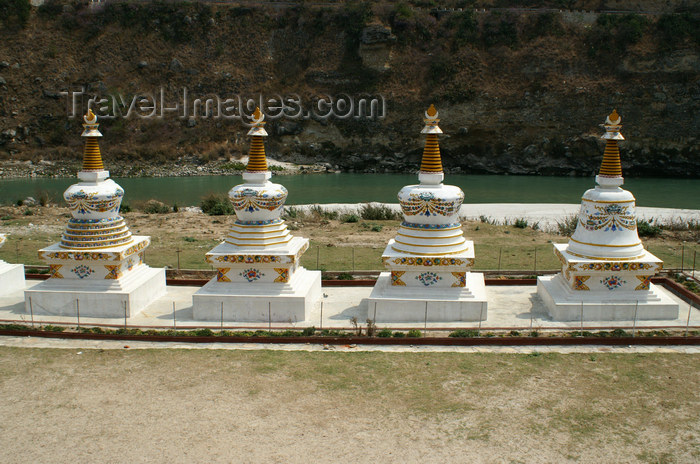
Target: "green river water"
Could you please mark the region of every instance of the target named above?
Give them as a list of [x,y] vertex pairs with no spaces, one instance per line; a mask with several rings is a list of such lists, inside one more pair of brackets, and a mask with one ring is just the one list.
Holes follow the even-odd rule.
[[[417,176],[406,174],[308,174],[276,176],[271,180],[283,184],[289,191],[287,205],[319,203],[359,203],[373,201],[391,203],[397,203],[397,193],[403,185],[417,183]],[[445,183],[459,186],[465,193],[465,203],[578,203],[585,190],[594,186],[594,178],[485,175],[447,175]],[[198,205],[202,197],[210,193],[226,193],[231,187],[243,182],[240,175],[223,176],[171,177],[149,178],[114,178],[126,190],[125,201],[131,204],[156,199],[170,205],[176,203],[180,206]],[[638,206],[700,209],[700,181],[694,179],[627,178],[624,187],[635,195]],[[0,180],[0,204],[7,205],[30,196],[37,198],[41,192],[47,192],[54,201],[63,204],[62,193],[70,185],[77,182],[77,178],[14,179]]]

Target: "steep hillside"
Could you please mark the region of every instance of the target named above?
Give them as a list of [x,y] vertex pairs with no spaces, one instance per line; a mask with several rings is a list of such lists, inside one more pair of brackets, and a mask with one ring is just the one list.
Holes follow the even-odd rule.
[[[623,116],[623,164],[627,175],[700,177],[700,21],[693,11],[671,15],[667,2],[492,2],[480,2],[477,6],[568,6],[592,9],[630,7],[667,13],[652,15],[503,10],[431,11],[430,2],[397,3],[341,3],[329,6],[244,6],[182,3],[108,3],[98,10],[81,3],[50,2],[32,10],[25,28],[7,23],[0,33],[0,156],[6,165],[16,160],[74,160],[80,156],[80,118],[69,118],[69,99],[60,92],[85,90],[86,95],[123,96],[127,108],[134,96],[166,95],[166,107],[181,99],[185,88],[190,99],[299,95],[307,110],[318,96],[385,97],[386,118],[269,119],[269,153],[280,160],[301,163],[324,163],[347,171],[415,171],[421,150],[421,113],[432,102],[440,109],[444,163],[450,170],[474,173],[589,175],[598,166],[602,151],[599,124],[614,107]],[[136,174],[144,164],[162,164],[165,169],[178,159],[196,159],[199,164],[246,153],[245,126],[237,119],[191,117],[168,111],[162,118],[139,117],[102,119],[103,149],[113,172]],[[463,1],[452,6],[474,6],[477,2]],[[684,8],[684,2],[673,2],[672,7]]]

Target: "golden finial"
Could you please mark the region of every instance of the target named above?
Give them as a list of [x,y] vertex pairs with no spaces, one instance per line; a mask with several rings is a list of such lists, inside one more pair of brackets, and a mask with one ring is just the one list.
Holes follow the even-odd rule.
[[605,178],[622,178],[622,173],[618,141],[625,139],[620,132],[621,128],[621,118],[615,108],[612,113],[607,117],[604,125],[606,132],[602,137],[606,142],[603,158],[599,172],[599,176]]
[[264,129],[264,115],[260,110],[258,106],[252,116],[253,126],[248,133],[252,138],[249,155],[249,160],[246,169],[247,172],[261,172],[268,171],[267,163],[263,141],[263,137],[268,135]]
[[92,112],[91,108],[88,108],[88,112],[85,114],[84,119],[87,124],[95,124],[97,119],[95,114]]
[[87,138],[84,150],[83,166],[82,171],[102,171],[104,168],[98,143],[96,138],[102,136],[98,129],[97,117],[89,107],[87,114],[84,115],[85,124],[83,124],[84,130],[82,136]]
[[438,112],[432,103],[425,113],[426,119],[424,119],[426,125],[421,132],[427,134],[423,155],[421,163],[420,172],[427,173],[442,173],[443,169],[441,159],[437,135],[443,133],[438,126],[439,119],[437,119]]
[[606,123],[612,125],[619,125],[621,119],[619,115],[616,110],[615,108],[612,113],[607,117]]

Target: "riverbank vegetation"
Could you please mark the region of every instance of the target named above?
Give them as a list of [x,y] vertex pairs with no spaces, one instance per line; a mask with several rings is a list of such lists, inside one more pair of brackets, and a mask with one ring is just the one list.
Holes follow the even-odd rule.
[[[292,207],[286,209],[287,224],[295,235],[310,238],[310,247],[301,260],[306,268],[328,271],[382,270],[381,255],[389,239],[394,237],[400,223],[399,219],[375,219],[375,214],[391,214],[372,210],[372,216],[339,213],[331,214],[320,206],[308,212]],[[212,269],[203,256],[225,237],[234,218],[230,216],[210,216],[200,212],[184,211],[172,212],[172,208],[163,214],[149,214],[139,210],[123,214],[133,234],[150,235],[152,243],[146,252],[146,262],[153,266],[186,269]],[[519,270],[525,272],[559,269],[560,265],[552,250],[552,243],[565,243],[569,238],[553,230],[543,230],[539,224],[529,223],[523,228],[523,220],[515,218],[504,223],[483,216],[480,220],[463,222],[464,235],[475,243],[476,255],[475,270]],[[7,206],[0,208],[0,221],[3,233],[9,233],[8,241],[0,250],[0,259],[32,265],[44,264],[38,259],[37,250],[59,240],[70,215],[67,208],[54,206]],[[700,267],[697,254],[700,249],[700,223],[677,221],[665,223],[652,220],[654,233],[643,238],[646,248],[663,260],[665,268],[691,268],[695,259],[696,268]]]

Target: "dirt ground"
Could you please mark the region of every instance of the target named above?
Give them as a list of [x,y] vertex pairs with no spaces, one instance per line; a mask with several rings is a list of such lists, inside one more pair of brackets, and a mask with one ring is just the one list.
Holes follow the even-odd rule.
[[485,463],[638,462],[691,463],[700,460],[700,396],[698,392],[700,359],[691,355],[651,354],[544,354],[516,355],[437,353],[359,353],[202,350],[60,350],[5,348],[0,348],[0,461],[7,463],[47,462],[62,463],[99,462],[122,463],[147,462],[261,462],[284,463],[333,462],[466,462]]

